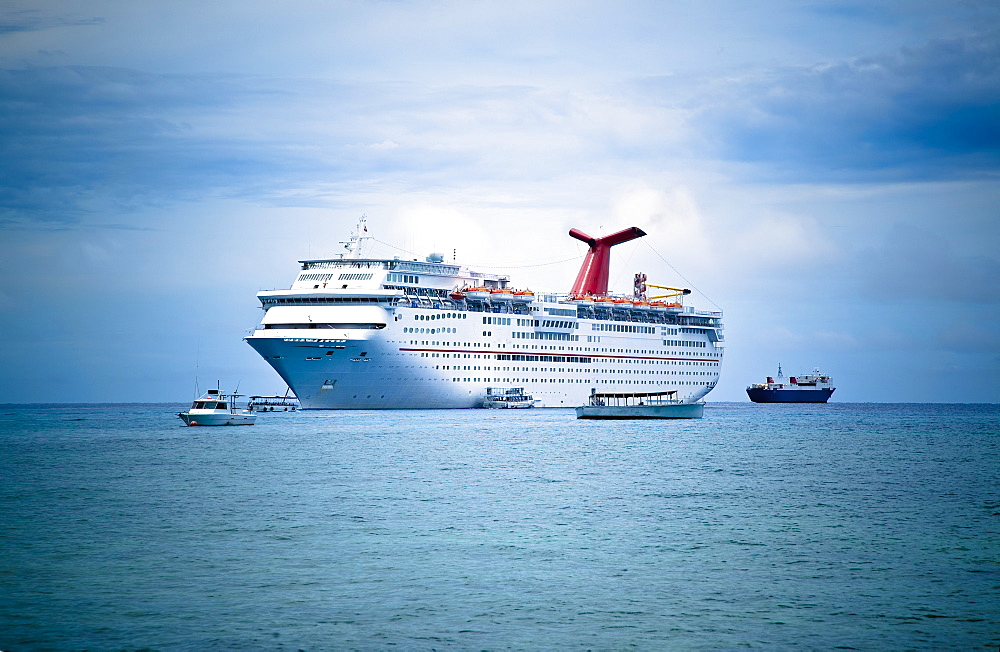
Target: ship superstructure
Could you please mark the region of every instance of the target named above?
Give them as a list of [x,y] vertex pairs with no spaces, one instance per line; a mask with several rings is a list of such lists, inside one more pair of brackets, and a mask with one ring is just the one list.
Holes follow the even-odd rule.
[[637,274],[632,297],[608,294],[609,247],[646,234],[635,227],[601,238],[592,238],[574,229],[570,234],[591,246],[571,293],[534,292],[513,287],[508,275],[479,272],[432,254],[424,261],[359,257],[360,245],[367,232],[363,217],[356,232],[344,244],[346,252],[337,258],[300,261],[300,273],[288,290],[263,290],[257,295],[265,312],[260,324],[246,339],[292,389],[304,409],[472,408],[482,406],[489,387],[517,385],[533,396],[538,407],[573,407],[583,403],[595,388],[597,392],[644,392],[677,391],[679,400],[697,401],[717,384],[723,356],[722,312],[697,310],[682,304],[687,290],[657,286],[671,291],[660,297],[646,297],[645,275]]

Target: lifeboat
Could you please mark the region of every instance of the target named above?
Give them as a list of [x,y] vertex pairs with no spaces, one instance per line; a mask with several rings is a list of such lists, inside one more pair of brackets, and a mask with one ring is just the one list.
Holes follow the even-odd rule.
[[492,301],[509,302],[514,299],[513,290],[504,288],[502,289],[493,289],[490,293],[490,297]]
[[650,306],[649,302],[638,300],[632,300],[632,305],[633,309],[644,310],[649,310]]
[[490,289],[486,287],[467,287],[463,291],[467,300],[480,301],[487,300],[490,296]]
[[595,299],[594,303],[594,307],[598,309],[611,309],[614,305],[614,299],[607,297],[603,297]]
[[683,308],[682,304],[678,303],[667,303],[665,307],[667,311],[672,312],[682,312]]
[[535,292],[528,290],[522,290],[513,292],[513,299],[515,303],[528,303],[532,302],[535,298]]
[[667,305],[666,303],[659,301],[650,301],[648,305],[650,310],[656,312],[662,312],[666,309]]
[[466,298],[465,288],[461,290],[456,290],[452,291],[449,295],[453,300],[459,301]]
[[575,295],[570,297],[569,301],[574,304],[580,307],[591,307],[594,305],[595,299],[589,295]]

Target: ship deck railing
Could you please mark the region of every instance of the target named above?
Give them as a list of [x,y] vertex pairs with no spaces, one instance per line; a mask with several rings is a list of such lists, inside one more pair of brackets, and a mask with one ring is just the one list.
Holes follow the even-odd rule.
[[[402,295],[351,298],[347,297],[304,297],[297,299],[261,299],[267,305],[282,305],[338,303],[384,304],[398,308],[408,307],[477,313],[529,315],[538,313],[538,308],[525,303],[511,302],[492,302],[488,299],[475,301],[457,300],[442,296],[413,293]],[[668,312],[613,306],[600,308],[576,306],[576,318],[598,321],[670,325],[689,325],[694,327],[722,329],[722,323],[689,323],[687,319],[696,318],[708,320],[719,320],[723,312],[695,310],[689,307],[682,312]],[[719,342],[723,338],[719,333]],[[567,303],[561,299],[560,304]]]

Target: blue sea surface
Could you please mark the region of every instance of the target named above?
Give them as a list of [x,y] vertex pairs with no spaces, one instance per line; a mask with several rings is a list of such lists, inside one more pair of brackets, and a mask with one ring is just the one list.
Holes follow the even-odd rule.
[[1000,644],[1000,405],[879,404],[772,405],[710,402],[701,420],[581,422],[567,409],[308,412],[265,414],[251,427],[185,427],[175,414],[186,405],[0,405],[0,649],[319,650],[762,649],[996,649]]

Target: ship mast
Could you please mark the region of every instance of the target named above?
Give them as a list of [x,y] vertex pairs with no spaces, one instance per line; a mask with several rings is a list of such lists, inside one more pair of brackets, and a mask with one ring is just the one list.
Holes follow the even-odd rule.
[[361,252],[361,241],[371,239],[371,236],[367,235],[368,232],[366,224],[367,215],[363,214],[359,219],[357,226],[346,241],[340,241],[347,253],[342,253],[338,254],[341,260],[347,258],[352,259],[356,259],[360,258]]

